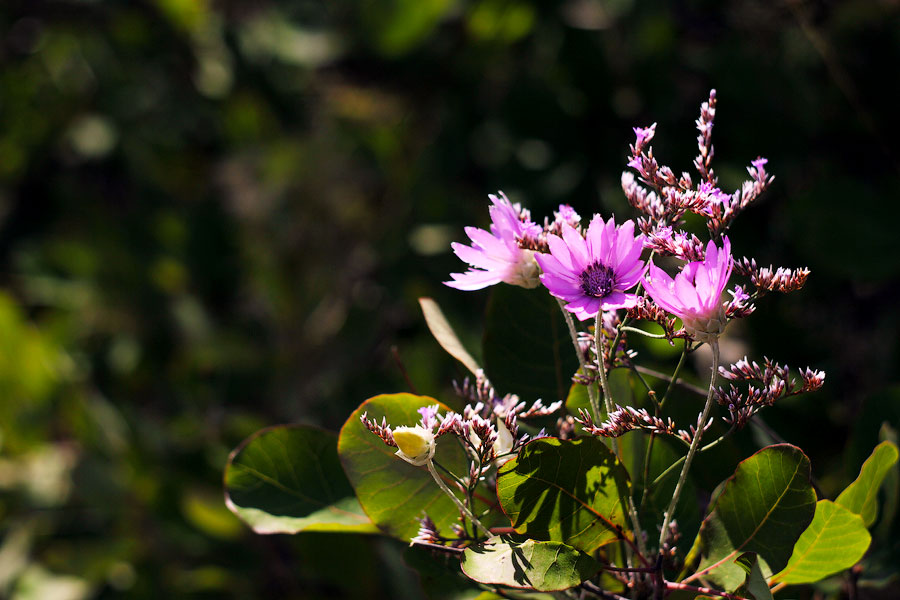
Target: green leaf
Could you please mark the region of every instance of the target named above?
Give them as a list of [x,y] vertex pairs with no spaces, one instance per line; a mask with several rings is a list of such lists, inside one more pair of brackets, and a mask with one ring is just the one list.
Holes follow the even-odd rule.
[[462,574],[460,567],[460,556],[435,551],[422,545],[413,545],[406,548],[403,552],[403,562],[410,568],[416,571],[423,591],[427,600],[474,600],[480,596],[483,590],[478,585]]
[[746,579],[743,585],[740,589],[740,595],[748,596],[753,600],[773,600],[773,595],[762,573],[757,555],[753,553],[745,553],[739,557],[735,562],[740,568],[746,572]]
[[263,534],[314,531],[369,533],[377,531],[360,506],[338,460],[336,434],[307,426],[277,426],[259,431],[240,444],[229,456],[224,477],[227,507],[256,532]]
[[829,500],[822,500],[817,503],[813,521],[796,542],[791,556],[786,568],[772,577],[772,583],[784,582],[791,584],[815,582],[851,567],[862,558],[869,546],[871,539],[861,516]]
[[[892,526],[898,512],[897,508],[900,503],[900,469],[896,464],[887,474],[882,482],[881,487],[884,492],[883,497],[882,511],[883,516],[879,521],[878,529],[874,531],[874,537],[879,540],[889,538]],[[898,443],[898,432],[885,421],[879,432],[879,439],[892,442],[896,447]]]
[[429,329],[442,348],[461,363],[471,372],[476,375],[480,369],[478,363],[467,351],[435,301],[426,297],[420,297],[419,302]]
[[799,448],[788,444],[780,444],[764,448],[739,464],[734,474],[726,483],[701,526],[700,537],[703,558],[699,572],[708,572],[706,577],[731,592],[745,582],[746,574],[733,560],[743,552],[755,552],[759,557],[763,574],[767,576],[784,568],[787,564],[794,544],[812,520],[815,512],[816,494],[809,482],[810,470],[809,460]]
[[611,451],[598,439],[590,437],[571,440],[561,440],[554,438],[541,438],[526,444],[517,457],[504,464],[498,471],[497,495],[503,509],[509,517],[516,531],[538,539],[564,542],[589,553],[600,546],[623,536],[625,496],[629,493],[628,475]]
[[472,579],[480,583],[543,591],[555,591],[571,588],[592,577],[600,568],[600,564],[588,555],[570,546],[556,542],[544,542],[510,536],[499,536],[465,549],[461,563],[462,571]]
[[855,513],[861,515],[866,526],[870,526],[874,523],[877,516],[877,495],[883,481],[890,470],[898,460],[898,449],[895,444],[885,441],[876,446],[869,458],[865,461],[856,480],[847,487],[837,498],[835,502]]
[[[338,445],[340,460],[365,512],[378,527],[388,534],[407,541],[416,535],[418,528],[417,520],[426,511],[439,528],[446,529],[458,521],[459,511],[433,480],[425,467],[416,467],[395,456],[396,449],[386,445],[359,421],[363,412],[379,422],[384,416],[391,426],[413,425],[421,419],[417,411],[421,407],[440,403],[431,397],[400,393],[376,396],[368,400],[352,413],[341,430]],[[459,445],[449,438],[438,439],[435,460],[458,475],[468,473],[468,463]],[[445,406],[441,405],[442,410],[450,410]]]
[[566,399],[571,385],[571,378],[578,368],[578,360],[573,347],[565,320],[555,299],[544,288],[530,290],[511,285],[498,285],[492,290],[486,312],[486,323],[483,341],[483,357],[486,371],[493,385],[502,393],[516,393],[524,400],[544,399],[545,403]]
[[[589,413],[591,412],[591,408],[588,389],[588,386],[578,383],[573,382],[570,387],[566,398],[565,405],[568,412],[576,417],[580,414],[578,409],[583,409]],[[592,383],[593,387],[598,391],[598,398],[600,398],[599,383]],[[605,415],[606,413],[601,404],[601,411]]]

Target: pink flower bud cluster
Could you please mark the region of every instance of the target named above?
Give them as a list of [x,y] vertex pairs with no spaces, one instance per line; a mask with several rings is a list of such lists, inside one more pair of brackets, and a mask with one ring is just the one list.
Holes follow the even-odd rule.
[[[639,429],[661,435],[670,435],[690,444],[697,431],[701,427],[700,420],[703,416],[698,414],[698,422],[696,426],[690,426],[689,431],[678,429],[672,419],[663,419],[652,415],[645,409],[637,409],[633,407],[616,405],[616,410],[609,414],[606,421],[598,425],[593,420],[589,413],[583,409],[578,410],[580,415],[575,421],[581,424],[585,432],[600,437],[618,437],[630,431]],[[701,428],[705,431],[714,423],[711,417]]]
[[[430,440],[434,441],[448,434],[460,439],[469,452],[471,460],[470,477],[481,477],[495,461],[510,457],[526,442],[547,435],[542,431],[534,437],[527,434],[518,435],[518,419],[549,415],[561,408],[561,400],[546,406],[539,399],[529,406],[510,393],[499,399],[484,374],[480,372],[473,383],[467,379],[457,389],[474,398],[483,397],[488,403],[477,401],[466,405],[462,414],[450,411],[441,417],[438,405],[422,407],[418,411],[421,416],[419,423],[412,427],[398,427],[396,431],[415,429]],[[383,417],[380,423],[364,413],[359,417],[365,427],[380,438],[387,446],[398,447],[392,428]],[[417,466],[424,463],[412,462]]]
[[771,265],[767,267],[759,267],[755,259],[744,258],[735,261],[735,271],[740,274],[749,278],[758,291],[758,295],[773,291],[788,293],[801,289],[805,284],[810,272],[808,268],[789,269],[784,267],[775,268]]
[[765,358],[762,366],[755,361],[751,362],[745,357],[727,368],[721,366],[718,373],[725,379],[732,382],[747,382],[746,390],[742,391],[732,383],[726,388],[720,387],[714,392],[717,402],[728,410],[730,416],[724,419],[738,429],[743,428],[754,414],[764,407],[773,405],[778,400],[787,397],[817,390],[824,384],[825,372],[808,368],[799,371],[800,380],[790,377],[790,368]]

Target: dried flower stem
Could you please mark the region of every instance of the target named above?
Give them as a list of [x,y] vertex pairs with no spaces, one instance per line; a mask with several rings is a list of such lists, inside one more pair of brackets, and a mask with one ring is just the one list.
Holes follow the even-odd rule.
[[[603,359],[602,336],[602,319],[603,311],[599,310],[595,320],[594,340],[598,359],[598,371],[604,399],[608,415],[615,411],[614,405],[607,378],[605,361]],[[643,532],[632,494],[626,495],[628,510],[638,548],[638,555],[644,563],[648,563],[646,556],[646,549],[643,537]],[[610,440],[614,452],[618,458],[619,453],[617,441],[614,436]],[[614,353],[614,345],[610,351]]]
[[455,495],[443,481],[435,469],[431,459],[426,464],[429,472],[442,491],[451,499],[461,512],[465,516],[483,533],[490,538],[491,533]]
[[714,339],[710,343],[713,356],[713,362],[708,393],[696,433],[686,456],[682,470],[671,501],[665,513],[659,541],[659,548],[662,550],[671,520],[679,499],[693,459],[699,445],[704,429],[703,425],[707,422],[709,412],[712,405],[716,379],[718,374],[719,352],[718,340]]

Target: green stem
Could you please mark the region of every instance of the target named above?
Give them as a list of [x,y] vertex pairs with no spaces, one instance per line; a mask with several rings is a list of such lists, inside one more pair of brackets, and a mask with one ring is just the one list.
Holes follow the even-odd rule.
[[[648,488],[646,488],[647,491],[651,490],[660,483],[672,472],[685,461],[686,456],[685,456],[678,459],[653,481]],[[732,427],[720,437],[699,449],[697,452],[702,453],[713,448],[726,439],[735,429]]]
[[461,512],[464,515],[484,534],[489,537],[492,536],[490,532],[455,495],[443,481],[435,469],[431,459],[426,464],[429,472],[442,491],[450,498]]
[[689,470],[703,433],[703,428],[706,422],[711,408],[715,383],[718,371],[719,355],[718,340],[713,340],[710,344],[713,356],[713,361],[709,387],[705,404],[698,423],[698,427],[686,456],[682,470],[671,501],[665,513],[659,541],[659,550],[663,547],[668,532],[668,528],[682,491]]
[[[557,299],[558,304],[563,314],[567,324],[573,346],[577,356],[581,370],[583,376],[587,376],[586,361],[578,343],[577,332],[572,315],[569,311],[565,309],[565,304],[562,300]],[[599,401],[595,387],[592,383],[588,383],[587,388],[593,418],[595,422],[600,423]]]
[[[602,308],[597,314],[595,321],[594,341],[598,362],[598,370],[607,414],[614,412],[614,406],[606,372],[606,364],[603,358],[602,333]],[[629,493],[626,497],[629,515],[637,544],[639,557],[645,561],[646,551],[642,530],[633,497]],[[616,437],[610,438],[612,448],[617,457],[619,457],[619,450]],[[611,349],[611,353],[615,352],[615,345]]]
[[643,509],[647,495],[648,487],[648,481],[650,473],[650,466],[653,447],[656,433],[651,431],[645,456],[642,482],[643,488],[641,498],[639,505],[639,511]]
[[650,338],[659,339],[665,339],[667,335],[663,334],[654,334],[638,328],[628,326],[621,327],[621,331],[628,331],[642,335]]
[[684,342],[683,351],[675,370],[670,380],[663,397],[659,403],[659,409],[662,410],[671,392],[675,386],[679,376],[682,366],[684,365],[688,350],[688,344],[686,340]]
[[436,467],[445,473],[461,488],[459,489],[465,489],[468,485],[448,469],[442,465],[437,461],[432,459],[432,461]]

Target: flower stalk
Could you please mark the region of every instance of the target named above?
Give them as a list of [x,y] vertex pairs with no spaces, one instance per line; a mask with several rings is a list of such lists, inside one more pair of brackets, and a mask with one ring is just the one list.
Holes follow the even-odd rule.
[[433,461],[429,459],[426,464],[428,470],[434,480],[440,488],[454,503],[463,515],[471,521],[476,527],[480,531],[490,538],[491,533],[457,497],[443,481],[434,466]]
[[668,530],[669,525],[671,521],[695,454],[699,446],[707,419],[712,405],[716,379],[718,373],[719,353],[718,340],[714,338],[709,342],[712,351],[713,361],[708,392],[697,430],[687,454],[671,501],[665,513],[659,541],[659,548],[662,549]]
[[[587,376],[586,361],[578,343],[577,332],[572,315],[569,311],[565,309],[565,302],[557,298],[558,304],[567,324],[573,346],[578,359],[582,374]],[[588,384],[587,388],[592,415],[596,422],[600,422],[600,418],[599,401],[596,390],[593,384]]]
[[[607,415],[615,411],[606,372],[606,366],[602,350],[602,310],[597,313],[595,321],[594,341],[598,358],[598,369]],[[645,559],[646,549],[643,537],[643,532],[632,494],[627,494],[627,508],[641,559]],[[613,450],[618,458],[619,452],[617,438],[610,438]],[[611,353],[615,352],[615,348],[611,348]]]

